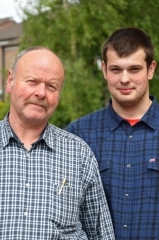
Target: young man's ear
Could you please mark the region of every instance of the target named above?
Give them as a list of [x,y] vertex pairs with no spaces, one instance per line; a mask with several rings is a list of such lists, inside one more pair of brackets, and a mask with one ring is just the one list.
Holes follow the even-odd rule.
[[12,70],[10,70],[9,69],[8,74],[6,85],[6,92],[9,93],[10,93],[13,86],[13,81]]
[[148,78],[150,81],[153,77],[155,69],[157,64],[156,61],[152,61],[151,65],[149,66],[148,73]]
[[102,61],[102,69],[104,78],[106,79],[107,74],[106,73],[106,63],[105,65],[104,61]]

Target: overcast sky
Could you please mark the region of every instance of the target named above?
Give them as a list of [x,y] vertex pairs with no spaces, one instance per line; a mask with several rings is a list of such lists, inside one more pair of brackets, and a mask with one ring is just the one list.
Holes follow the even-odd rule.
[[[21,22],[22,20],[22,12],[19,7],[20,6],[24,8],[27,7],[27,9],[32,10],[33,10],[33,7],[36,2],[36,0],[0,0],[0,19],[8,17],[12,17],[16,22]],[[80,0],[67,0],[68,2],[75,3],[80,3]]]
[[21,20],[21,16],[20,18],[21,14],[20,9],[18,7],[19,5],[24,6],[25,6],[27,0],[0,0],[0,19],[7,17],[12,17],[16,22],[20,22]]

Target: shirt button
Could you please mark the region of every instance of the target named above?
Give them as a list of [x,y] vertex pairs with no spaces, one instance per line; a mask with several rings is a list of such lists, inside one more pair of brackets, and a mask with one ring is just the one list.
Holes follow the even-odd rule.
[[129,164],[128,163],[127,168],[131,168],[131,165]]
[[125,228],[127,228],[127,225],[122,226]]
[[28,158],[30,157],[29,153],[26,154]]
[[129,194],[125,194],[125,197],[129,197]]
[[30,186],[29,183],[26,183],[26,187],[29,187]]
[[24,215],[25,216],[27,217],[28,216],[28,212],[25,212]]
[[130,134],[129,139],[132,139],[134,137],[131,135]]

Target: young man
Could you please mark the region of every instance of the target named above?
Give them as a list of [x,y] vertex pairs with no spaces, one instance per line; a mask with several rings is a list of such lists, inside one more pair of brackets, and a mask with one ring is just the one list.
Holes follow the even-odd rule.
[[113,222],[116,240],[155,240],[159,239],[159,106],[153,96],[149,96],[149,82],[153,77],[156,65],[156,63],[153,59],[153,47],[150,37],[140,29],[132,27],[117,29],[107,40],[104,44],[102,50],[103,61],[102,66],[104,77],[106,79],[111,96],[107,107],[98,111],[92,113],[70,124],[67,128],[67,130],[81,137],[92,149],[97,159],[104,188]]
[[16,58],[12,68],[9,72],[6,89],[10,96],[11,103],[10,110],[5,119],[0,122],[0,159],[1,163],[0,172],[1,181],[0,190],[0,239],[7,240],[48,240],[52,239],[56,240],[98,240],[114,240],[113,230],[110,216],[95,157],[89,147],[82,140],[75,136],[48,123],[49,118],[55,110],[58,104],[64,79],[64,71],[63,66],[59,58],[50,50],[43,47],[32,47],[21,52]]

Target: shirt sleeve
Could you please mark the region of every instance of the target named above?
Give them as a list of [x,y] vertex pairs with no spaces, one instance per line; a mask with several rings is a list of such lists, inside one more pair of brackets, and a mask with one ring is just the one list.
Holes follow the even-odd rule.
[[90,150],[90,154],[87,154],[87,160],[89,161],[84,161],[85,166],[83,171],[83,186],[85,186],[85,192],[81,206],[81,210],[80,217],[83,229],[86,233],[88,237],[89,240],[115,240],[114,233],[111,218],[108,207],[107,202],[103,188],[99,172],[97,163],[93,153]]
[[73,123],[71,123],[64,129],[67,131],[74,134],[75,132],[74,133]]

